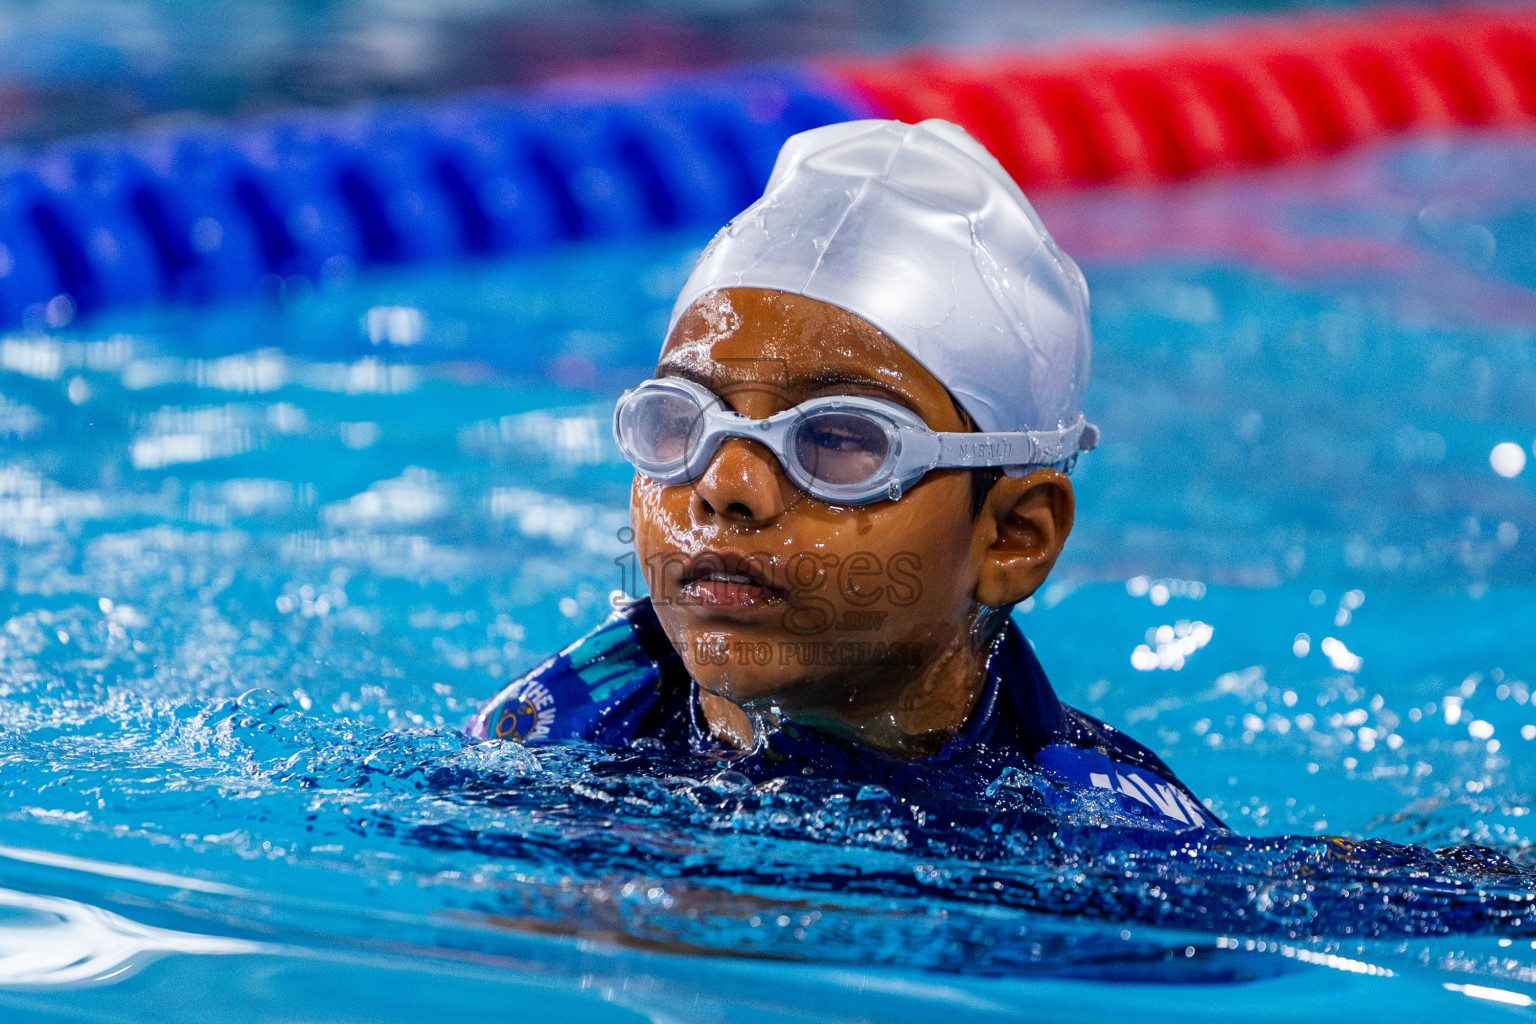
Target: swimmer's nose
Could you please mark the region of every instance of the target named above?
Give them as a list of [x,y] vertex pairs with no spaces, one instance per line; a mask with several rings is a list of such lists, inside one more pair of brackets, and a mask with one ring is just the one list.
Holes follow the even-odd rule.
[[716,453],[705,473],[694,485],[694,500],[697,512],[707,515],[716,515],[750,524],[761,524],[775,519],[788,508],[790,495],[786,491],[794,489],[772,454],[756,442],[733,438],[725,442]]

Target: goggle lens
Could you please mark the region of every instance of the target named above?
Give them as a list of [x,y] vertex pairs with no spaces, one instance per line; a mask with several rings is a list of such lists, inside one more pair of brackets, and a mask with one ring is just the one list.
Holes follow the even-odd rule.
[[867,416],[841,411],[828,411],[807,416],[796,425],[792,440],[795,458],[810,477],[835,486],[856,486],[872,480],[885,465],[891,446],[890,436],[881,424]]
[[682,463],[696,443],[703,428],[702,412],[698,405],[686,395],[664,390],[641,391],[631,397],[621,410],[618,423],[620,440],[627,453],[639,463],[653,468]]

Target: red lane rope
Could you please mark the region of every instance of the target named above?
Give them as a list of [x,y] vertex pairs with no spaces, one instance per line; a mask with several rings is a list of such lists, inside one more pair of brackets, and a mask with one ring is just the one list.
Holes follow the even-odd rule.
[[974,59],[918,53],[882,57],[831,59],[820,64],[874,108],[907,122],[936,116],[959,122],[986,144],[1025,187],[1177,179],[1213,171],[1330,154],[1359,143],[1405,132],[1536,121],[1536,7],[1466,7],[1434,11],[1372,9],[1343,16],[1311,16],[1296,20],[1244,22],[1135,49],[1092,49],[1064,55],[1022,53]]

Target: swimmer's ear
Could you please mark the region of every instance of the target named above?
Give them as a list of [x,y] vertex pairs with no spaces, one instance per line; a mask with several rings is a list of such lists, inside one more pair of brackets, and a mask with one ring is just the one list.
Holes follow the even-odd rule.
[[974,599],[985,606],[1009,606],[1030,596],[1043,584],[1060,554],[1075,520],[1075,496],[1069,477],[1056,470],[1046,468],[1017,479],[1005,476],[995,482],[976,520],[975,544],[982,550]]

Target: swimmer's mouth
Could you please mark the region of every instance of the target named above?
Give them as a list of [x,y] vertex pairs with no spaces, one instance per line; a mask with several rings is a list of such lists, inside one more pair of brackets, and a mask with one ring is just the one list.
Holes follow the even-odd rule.
[[743,560],[711,555],[700,558],[682,577],[680,591],[685,601],[712,608],[731,609],[744,609],[783,602],[785,594]]

